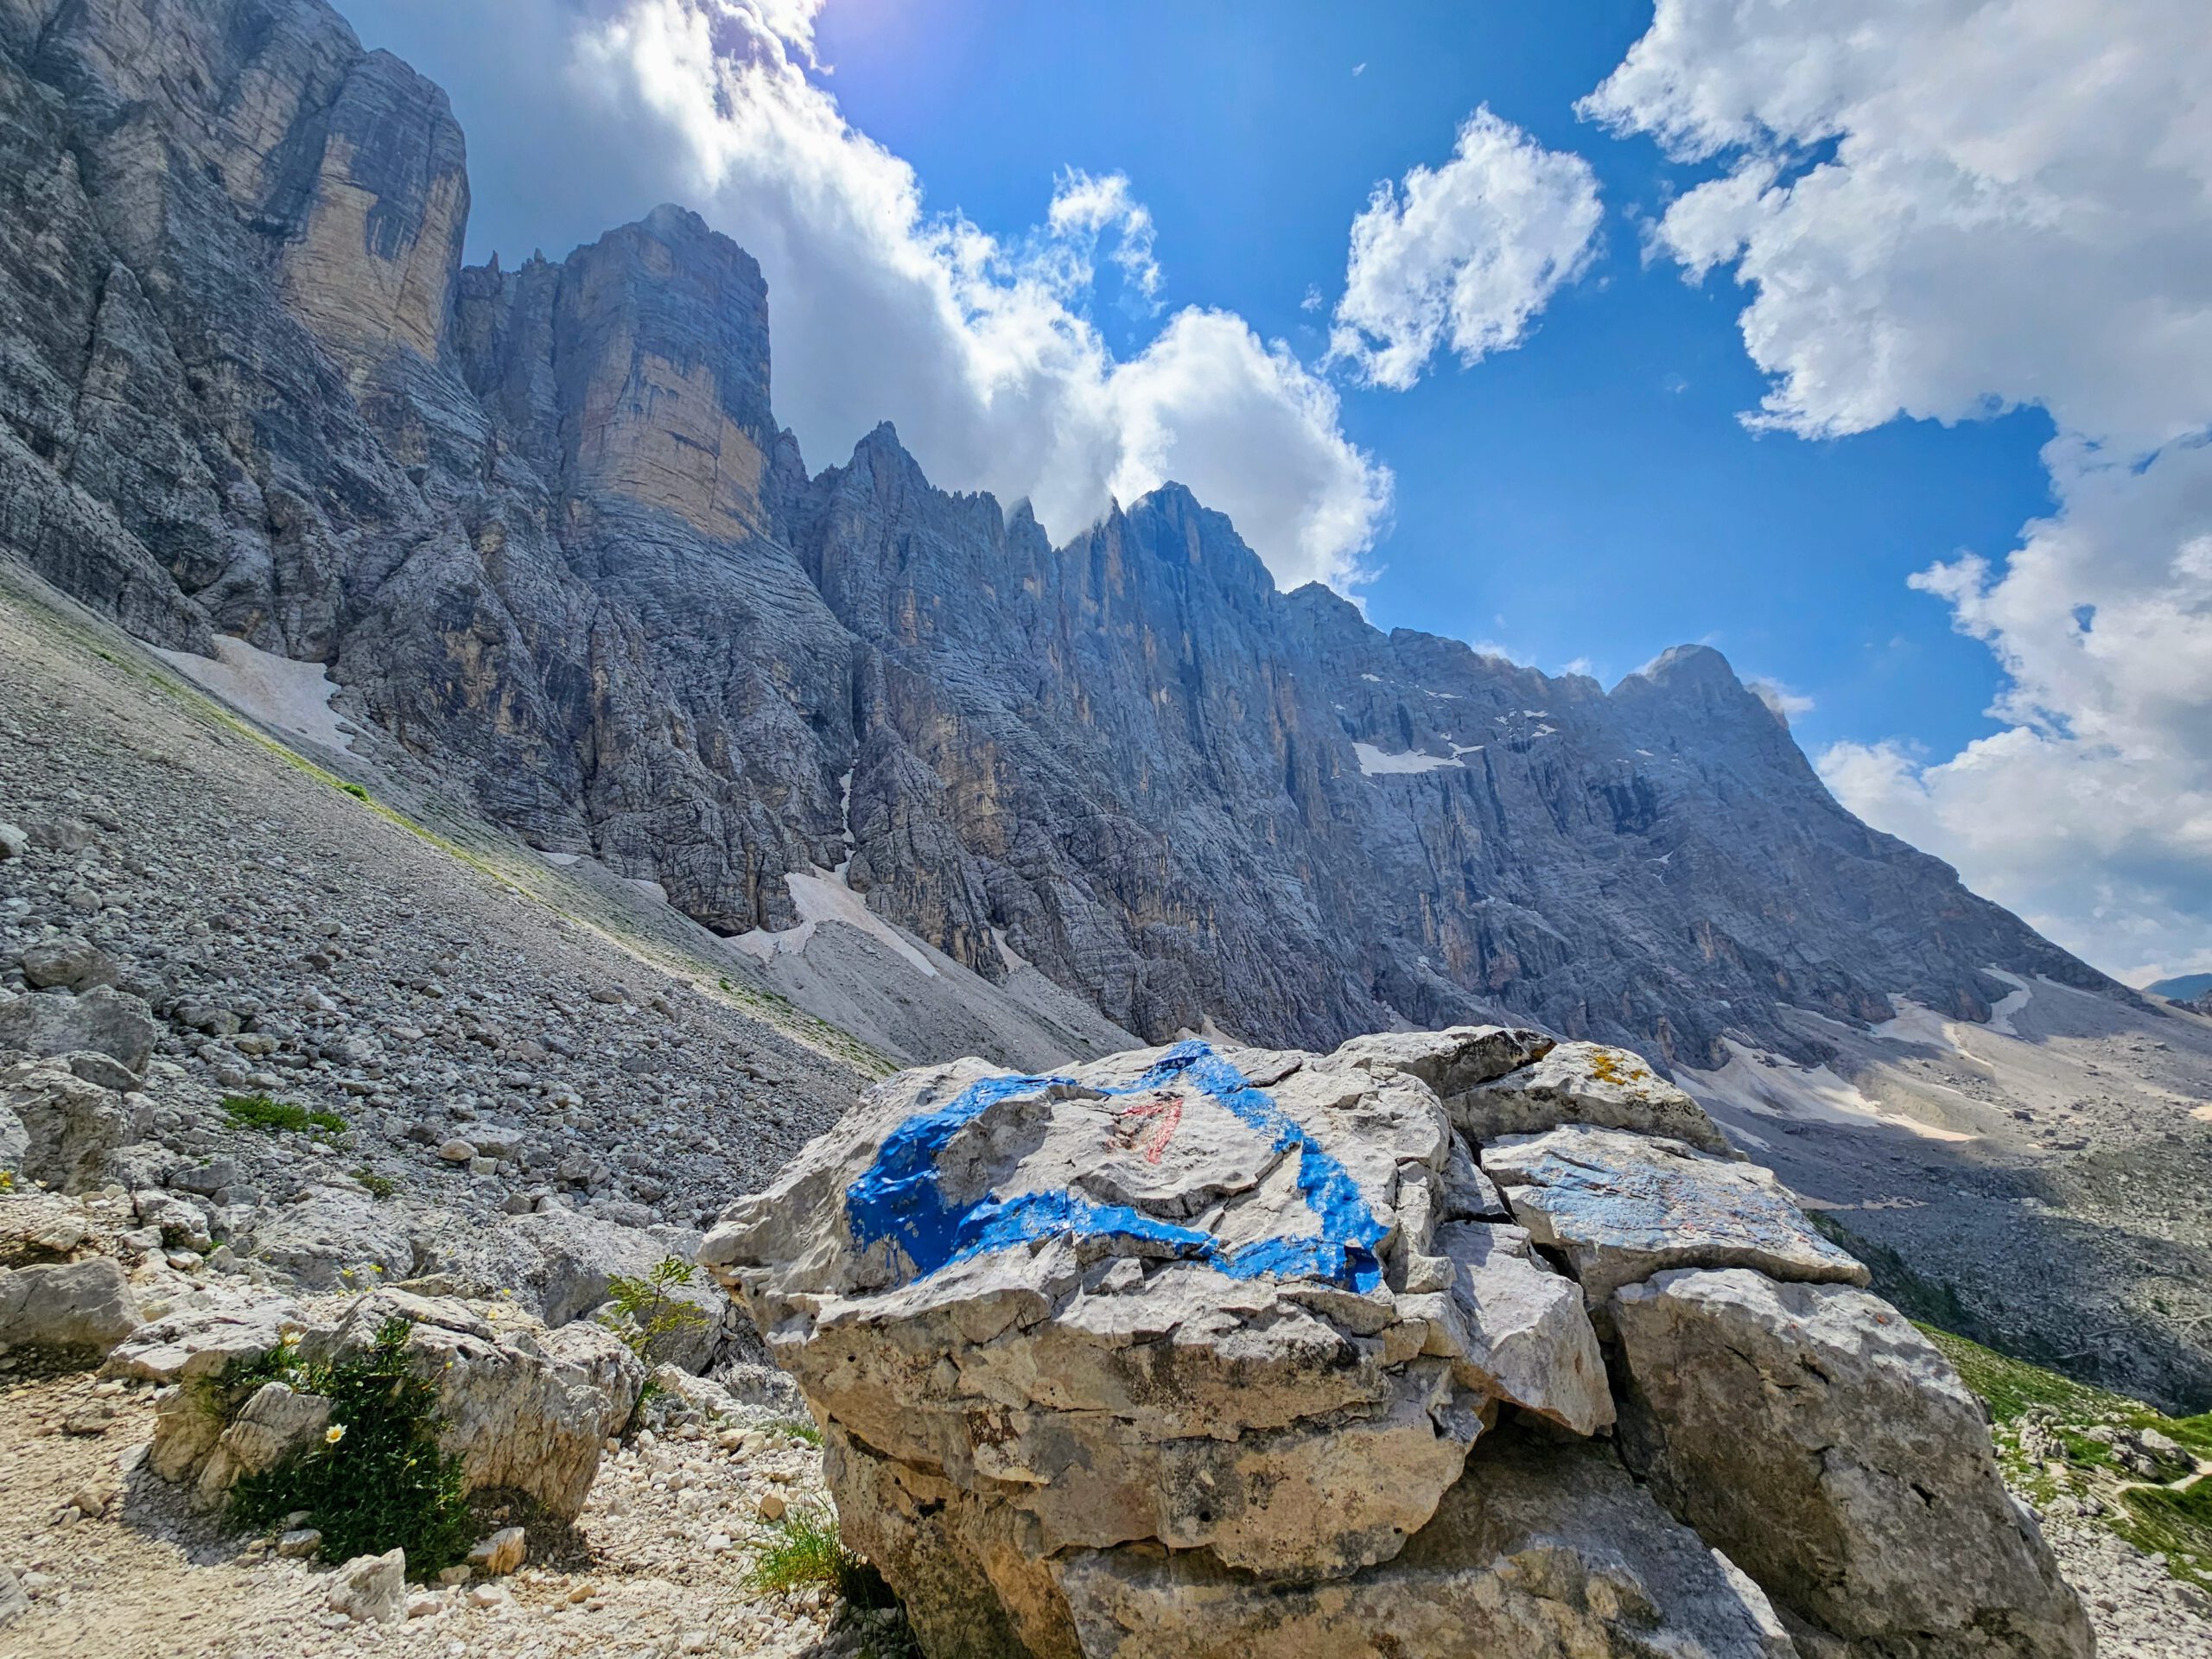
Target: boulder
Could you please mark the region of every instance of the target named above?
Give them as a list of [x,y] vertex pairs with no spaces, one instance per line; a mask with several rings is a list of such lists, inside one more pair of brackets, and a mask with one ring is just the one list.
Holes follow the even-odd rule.
[[1868,1659],[1907,1653],[1917,1659],[2086,1659],[2094,1649],[2084,1613],[2029,1515],[2006,1493],[1980,1408],[1938,1351],[1889,1305],[1855,1289],[1828,1284],[1778,1283],[1754,1271],[1669,1271],[1618,1292],[1613,1313],[1628,1385],[1621,1439],[1629,1461],[1667,1506],[1753,1576],[1778,1605]]
[[24,829],[12,823],[0,822],[0,861],[23,857],[29,847],[29,836]]
[[261,1211],[253,1222],[249,1253],[308,1290],[335,1290],[349,1283],[345,1275],[352,1272],[353,1287],[377,1271],[392,1281],[407,1276],[416,1262],[412,1244],[393,1214],[359,1191],[334,1185],[312,1187],[300,1201]]
[[[1401,1068],[1188,1043],[1110,1057],[1051,1077],[1012,1076],[974,1061],[911,1071],[875,1088],[837,1130],[808,1147],[774,1188],[734,1205],[702,1247],[701,1260],[738,1295],[830,1433],[832,1478],[916,1492],[945,1487],[971,1500],[952,1510],[972,1558],[1040,1557],[1139,1543],[1206,1553],[1226,1569],[1287,1580],[1340,1578],[1391,1558],[1427,1523],[1484,1428],[1515,1404],[1586,1430],[1609,1420],[1602,1365],[1578,1291],[1536,1262],[1519,1231],[1444,1219],[1455,1142],[1439,1097]],[[884,1570],[924,1617],[958,1618],[966,1592],[948,1580],[907,1576],[894,1560]],[[1030,1584],[992,1592],[1007,1607],[1058,1592]],[[866,1528],[867,1501],[838,1487],[849,1528]]]
[[104,1357],[140,1325],[140,1318],[129,1283],[119,1264],[105,1256],[70,1263],[0,1269],[0,1345],[32,1347],[80,1357]]
[[109,1355],[102,1371],[106,1376],[167,1385],[218,1376],[234,1362],[243,1364],[264,1357],[278,1345],[287,1328],[298,1329],[301,1313],[296,1304],[286,1300],[268,1300],[181,1311],[136,1327]]
[[[14,1166],[18,1176],[60,1191],[77,1191],[102,1184],[111,1154],[146,1139],[154,1126],[151,1105],[143,1096],[118,1093],[75,1075],[65,1064],[42,1059],[0,1069],[0,1108],[21,1123],[24,1147]],[[18,1002],[61,1003],[72,999],[44,995],[16,999]]]
[[110,1056],[137,1077],[143,1075],[160,1030],[149,1007],[141,998],[101,985],[77,996],[49,992],[20,995],[0,1001],[0,1049],[19,1049],[40,1058],[87,1050]]
[[1645,1135],[1570,1124],[1536,1135],[1508,1137],[1484,1147],[1482,1162],[1537,1244],[1563,1251],[1592,1309],[1601,1307],[1617,1289],[1665,1269],[1686,1267],[1752,1267],[1782,1280],[1866,1284],[1867,1268],[1815,1232],[1773,1174],[1763,1168]]
[[83,938],[65,933],[51,935],[33,943],[22,951],[21,966],[27,982],[35,989],[60,988],[75,994],[100,986],[115,987],[120,976],[117,963],[103,951]]
[[309,1449],[322,1438],[330,1419],[331,1402],[317,1395],[296,1392],[285,1382],[271,1381],[258,1388],[216,1439],[197,1476],[192,1497],[193,1506],[204,1510],[217,1508],[239,1478],[271,1470],[296,1453]]
[[1480,1145],[1505,1135],[1538,1134],[1563,1124],[1578,1123],[1668,1137],[1719,1155],[1736,1155],[1719,1127],[1691,1096],[1658,1076],[1642,1058],[1628,1051],[1590,1042],[1571,1042],[1548,1047],[1533,1063],[1446,1099],[1455,1126]]
[[[434,1263],[441,1275],[473,1294],[507,1293],[552,1327],[613,1312],[607,1302],[615,1276],[642,1278],[666,1256],[689,1261],[698,1249],[700,1235],[677,1228],[640,1230],[563,1209],[512,1217],[480,1233],[448,1241]],[[699,1314],[662,1338],[652,1357],[696,1375],[727,1362],[757,1344],[743,1315],[722,1290],[702,1275],[690,1286],[672,1287],[670,1300],[684,1303]]]
[[1481,1446],[1433,1519],[1396,1558],[1339,1582],[1288,1589],[1225,1571],[1194,1554],[1141,1546],[1077,1554],[1054,1566],[1054,1578],[1070,1608],[1072,1641],[1064,1652],[1101,1659],[1354,1659],[1354,1656],[1481,1655],[1526,1659],[1788,1659],[1796,1650],[1764,1594],[1689,1529],[1671,1520],[1602,1446],[1542,1444],[1509,1433]]
[[493,1318],[458,1300],[424,1298],[386,1289],[357,1298],[334,1326],[310,1330],[302,1340],[302,1355],[311,1361],[371,1347],[387,1319],[404,1319],[410,1326],[406,1350],[413,1370],[438,1387],[441,1446],[461,1458],[467,1488],[512,1490],[563,1519],[574,1517],[594,1478],[604,1440],[626,1423],[643,1380],[643,1368],[612,1334],[582,1324],[548,1335],[526,1317]]

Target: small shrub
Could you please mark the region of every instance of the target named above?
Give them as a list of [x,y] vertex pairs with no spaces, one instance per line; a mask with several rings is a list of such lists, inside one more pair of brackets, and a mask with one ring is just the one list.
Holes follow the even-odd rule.
[[318,1128],[333,1134],[344,1132],[347,1124],[340,1115],[325,1109],[308,1109],[258,1096],[226,1096],[220,1103],[234,1125],[268,1133],[284,1131],[302,1132]]
[[817,1449],[822,1448],[823,1437],[818,1426],[811,1420],[801,1418],[778,1419],[767,1426],[772,1432],[776,1432]]
[[[260,1365],[259,1381],[277,1380],[331,1401],[331,1430],[323,1443],[235,1486],[230,1499],[232,1517],[249,1526],[266,1526],[295,1511],[306,1510],[309,1524],[322,1533],[320,1554],[333,1563],[402,1548],[411,1573],[424,1577],[460,1559],[474,1538],[476,1527],[463,1495],[461,1461],[439,1449],[435,1387],[414,1374],[406,1354],[410,1323],[395,1317],[380,1326],[372,1347],[332,1361],[302,1364],[289,1344]],[[226,1373],[225,1388],[235,1398],[240,1382]]]
[[675,1298],[674,1290],[693,1284],[696,1272],[694,1265],[671,1255],[664,1257],[642,1278],[617,1275],[610,1281],[608,1295],[614,1306],[613,1315],[603,1320],[649,1368],[658,1362],[670,1338],[688,1327],[706,1323],[705,1313],[694,1304]]
[[831,1588],[849,1609],[869,1611],[898,1605],[897,1599],[874,1565],[842,1544],[834,1511],[818,1507],[792,1512],[773,1527],[749,1578],[753,1586],[763,1592],[780,1594],[817,1586]]
[[370,798],[369,792],[362,786],[357,784],[347,782],[342,782],[338,785],[341,791],[347,794],[362,802],[367,802]]
[[352,1178],[368,1191],[375,1199],[383,1200],[391,1198],[398,1192],[399,1184],[396,1179],[378,1173],[365,1166],[352,1171]]

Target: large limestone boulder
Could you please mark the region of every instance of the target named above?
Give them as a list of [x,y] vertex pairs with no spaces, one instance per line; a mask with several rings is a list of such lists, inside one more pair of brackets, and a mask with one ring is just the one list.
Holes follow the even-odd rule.
[[605,1440],[628,1422],[644,1382],[644,1368],[613,1334],[582,1321],[548,1332],[533,1318],[487,1305],[383,1289],[350,1299],[327,1313],[286,1302],[175,1315],[141,1328],[109,1357],[108,1374],[169,1383],[158,1400],[149,1465],[164,1478],[192,1484],[196,1502],[212,1507],[240,1475],[269,1466],[320,1433],[320,1402],[280,1384],[265,1384],[243,1400],[216,1386],[231,1367],[265,1357],[283,1340],[296,1341],[303,1361],[334,1359],[372,1347],[387,1322],[397,1319],[409,1325],[405,1351],[411,1368],[437,1389],[441,1446],[461,1458],[465,1488],[519,1492],[559,1519],[573,1518],[591,1488]]
[[420,1297],[389,1289],[356,1298],[335,1326],[310,1329],[301,1341],[302,1356],[311,1360],[368,1349],[388,1320],[400,1318],[410,1325],[406,1350],[413,1370],[439,1388],[440,1446],[461,1458],[466,1488],[518,1491],[560,1519],[579,1512],[596,1473],[603,1442],[627,1422],[644,1381],[643,1367],[611,1333],[582,1323],[549,1333],[527,1319],[494,1319],[495,1308],[478,1309],[455,1299]]
[[[957,1548],[915,1554],[909,1605],[964,1606],[957,1577],[995,1555],[1011,1561],[1136,1543],[1205,1552],[1226,1569],[1268,1579],[1340,1577],[1394,1557],[1431,1518],[1479,1435],[1516,1406],[1586,1433],[1611,1420],[1601,1357],[1577,1288],[1537,1258],[1521,1229],[1454,1218],[1446,1178],[1464,1158],[1435,1093],[1391,1067],[1185,1044],[1096,1061],[1057,1077],[1015,1077],[971,1061],[909,1072],[875,1090],[837,1131],[810,1146],[776,1187],[733,1208],[700,1257],[739,1296],[832,1432],[833,1466],[846,1481],[967,1493]],[[871,1528],[868,1503],[846,1505],[849,1528]]]
[[294,1201],[258,1212],[246,1243],[247,1252],[306,1290],[336,1290],[369,1273],[378,1273],[391,1281],[406,1277],[413,1268],[416,1255],[409,1236],[388,1208],[358,1192],[334,1185],[317,1185],[304,1189]]
[[1753,1575],[1789,1613],[1843,1641],[1853,1656],[1911,1655],[1917,1659],[2077,1659],[2093,1651],[2088,1626],[2033,1522],[2004,1488],[1980,1408],[1940,1353],[1887,1303],[1842,1285],[1786,1283],[1741,1270],[1667,1272],[1618,1292],[1613,1313],[1630,1391],[1623,1430],[1629,1459],[1667,1505]]
[[[1887,1306],[1858,1290],[1866,1269],[1816,1234],[1770,1173],[1652,1129],[1697,1130],[1644,1083],[1642,1108],[1573,1080],[1506,1089],[1561,1052],[1526,1034],[1471,1029],[1363,1039],[1329,1057],[1180,1044],[1023,1077],[971,1060],[908,1072],[874,1088],[769,1190],[731,1206],[699,1257],[741,1301],[821,1421],[842,1535],[892,1581],[929,1659],[1278,1659],[1495,1654],[1542,1659],[2074,1659],[2081,1612],[1996,1479],[1986,1433],[1955,1379]],[[1472,1145],[1460,1103],[1495,1089],[1560,1122]],[[1925,1504],[1949,1535],[1929,1543],[1893,1475],[1926,1465]],[[1617,1379],[1635,1389],[1636,1416],[1615,1440]],[[1682,1288],[1743,1281],[1733,1302]]]

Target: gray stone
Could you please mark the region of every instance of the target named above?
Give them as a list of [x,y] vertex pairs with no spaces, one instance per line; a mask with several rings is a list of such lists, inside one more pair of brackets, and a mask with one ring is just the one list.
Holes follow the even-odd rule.
[[1777,1284],[1758,1272],[1671,1271],[1619,1292],[1614,1309],[1631,1397],[1624,1408],[1623,1443],[1631,1463],[1670,1510],[1751,1574],[1782,1608],[1841,1639],[1856,1659],[1907,1654],[1930,1659],[2086,1659],[2094,1648],[2087,1620],[2031,1517],[2005,1490],[1980,1408],[1937,1351],[1893,1308],[1863,1292],[1834,1285]]
[[0,861],[22,858],[28,850],[29,842],[28,832],[15,824],[0,820]]
[[110,1056],[136,1076],[143,1076],[160,1029],[143,999],[99,985],[82,995],[35,994],[0,1000],[0,1049],[15,1048],[41,1058],[88,1050]]
[[1555,1047],[1555,1039],[1537,1032],[1493,1026],[1465,1026],[1436,1032],[1387,1032],[1352,1039],[1335,1051],[1338,1060],[1380,1072],[1395,1072],[1415,1078],[1449,1103],[1458,1096],[1529,1065]]
[[252,1227],[250,1254],[305,1289],[364,1288],[380,1277],[395,1281],[408,1275],[415,1266],[414,1249],[398,1217],[365,1195],[342,1186],[311,1187],[302,1199],[260,1212]]
[[1625,1129],[1668,1137],[1720,1155],[1737,1155],[1719,1127],[1688,1094],[1658,1076],[1641,1057],[1622,1049],[1586,1042],[1554,1046],[1528,1065],[1446,1098],[1455,1126],[1480,1146],[1504,1135],[1536,1134],[1568,1123]]
[[1484,1147],[1483,1162],[1538,1244],[1564,1252],[1593,1310],[1601,1307],[1616,1289],[1669,1268],[1749,1266],[1783,1279],[1865,1285],[1867,1268],[1815,1232],[1770,1171],[1697,1151],[1677,1142],[1629,1132],[1567,1125],[1539,1135],[1508,1137]]
[[24,949],[20,962],[27,982],[35,989],[59,988],[74,993],[101,986],[116,986],[120,974],[116,963],[106,954],[79,937],[60,933],[38,940]]
[[140,1325],[138,1312],[126,1277],[113,1258],[98,1257],[78,1262],[0,1270],[0,1344],[29,1346],[92,1357],[105,1356]]
[[[146,1138],[153,1128],[151,1106],[143,1095],[118,1093],[79,1077],[60,1063],[29,1063],[0,1070],[0,1104],[22,1125],[24,1147],[15,1166],[18,1175],[61,1191],[77,1191],[104,1185],[111,1154]],[[42,996],[22,1000],[44,1001],[66,1000]]]

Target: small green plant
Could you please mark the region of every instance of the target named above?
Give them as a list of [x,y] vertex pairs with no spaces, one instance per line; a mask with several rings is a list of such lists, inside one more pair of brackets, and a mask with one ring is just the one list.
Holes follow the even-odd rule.
[[817,1507],[792,1512],[773,1526],[750,1575],[751,1585],[760,1592],[782,1594],[816,1586],[831,1588],[850,1610],[873,1611],[898,1605],[895,1596],[874,1565],[842,1544],[833,1510]]
[[341,782],[339,785],[340,791],[365,803],[370,800],[369,792],[361,785],[349,782]]
[[308,1109],[293,1103],[276,1102],[265,1095],[225,1096],[220,1104],[234,1125],[268,1133],[321,1129],[333,1134],[343,1132],[347,1126],[340,1115],[325,1109]]
[[375,1199],[384,1200],[392,1198],[398,1192],[399,1183],[392,1178],[382,1175],[365,1166],[352,1171],[352,1179],[366,1189]]
[[823,1445],[823,1437],[818,1426],[811,1420],[794,1417],[777,1420],[766,1426],[771,1432],[778,1433],[818,1450]]
[[10,1194],[16,1190],[16,1176],[14,1171],[0,1169],[0,1194]]
[[648,1367],[659,1362],[671,1338],[685,1329],[705,1322],[706,1315],[696,1304],[677,1298],[673,1293],[695,1282],[695,1266],[674,1255],[665,1256],[643,1277],[616,1276],[610,1280],[608,1295],[614,1312],[603,1320]]
[[333,1563],[402,1548],[410,1573],[424,1577],[460,1559],[475,1535],[475,1524],[464,1498],[461,1459],[439,1449],[436,1387],[415,1374],[407,1354],[410,1322],[396,1317],[380,1325],[372,1347],[332,1360],[302,1363],[290,1343],[235,1376],[226,1373],[222,1390],[238,1400],[248,1382],[276,1380],[331,1402],[330,1426],[321,1443],[260,1474],[245,1477],[232,1490],[232,1518],[250,1526],[267,1526],[296,1511],[306,1511],[309,1524],[322,1534],[320,1554]]

